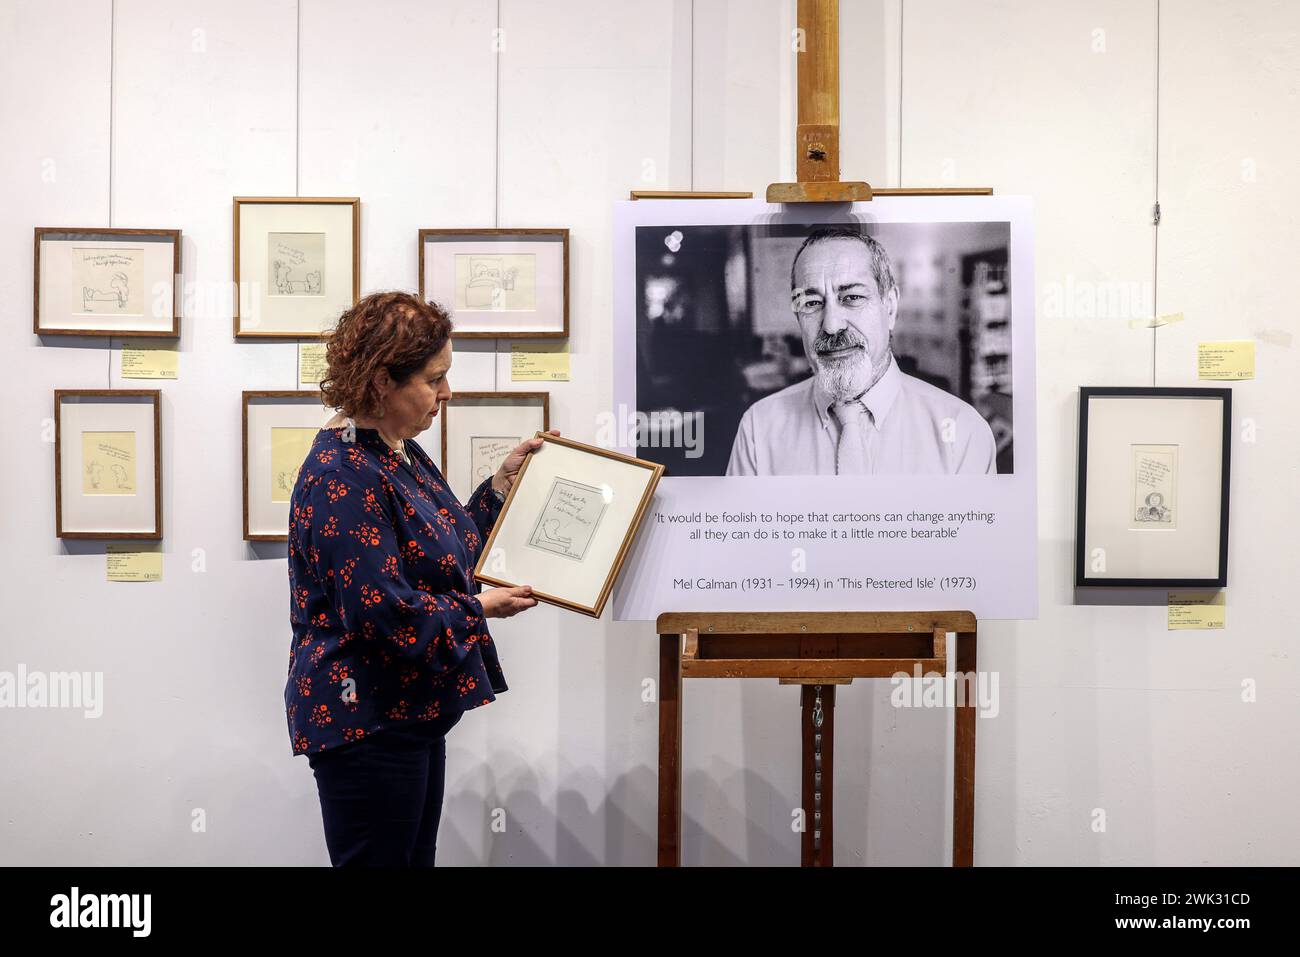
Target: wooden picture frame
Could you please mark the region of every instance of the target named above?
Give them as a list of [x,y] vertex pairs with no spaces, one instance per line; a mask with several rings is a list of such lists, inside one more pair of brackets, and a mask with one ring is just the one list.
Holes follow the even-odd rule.
[[[235,292],[233,330],[236,340],[276,339],[317,340],[328,338],[330,325],[360,298],[360,199],[356,197],[235,197],[233,201],[233,280]],[[314,237],[311,249],[295,250],[298,261],[287,264],[284,276],[272,275],[269,251],[276,235]],[[320,301],[299,304],[276,302],[273,310],[271,300],[317,299],[317,294],[311,290],[314,275]],[[342,255],[333,248],[341,235],[348,238]],[[313,210],[301,210],[297,222],[291,217],[292,207],[318,207]],[[341,223],[337,214],[346,208],[350,215],[350,224]],[[252,316],[244,311],[252,304]],[[331,232],[335,239],[325,242]],[[279,316],[265,315],[275,310]]]
[[1174,589],[1215,589],[1227,586],[1230,472],[1232,428],[1231,389],[1200,387],[1081,387],[1079,402],[1079,438],[1076,512],[1075,587],[1154,587]]
[[456,391],[450,400],[440,404],[440,469],[451,490],[464,501],[473,489],[456,488],[459,471],[449,464],[449,431],[450,414],[457,406],[497,404],[504,407],[517,408],[523,406],[541,407],[542,429],[529,429],[519,438],[519,442],[538,431],[545,432],[550,430],[549,405],[549,393],[540,391],[496,392],[490,391]]
[[[54,411],[55,433],[55,504],[56,536],[63,539],[108,540],[126,539],[155,541],[163,539],[161,448],[160,390],[139,389],[103,390],[75,389],[59,389],[55,391]],[[133,414],[138,426],[144,424],[147,439],[152,448],[152,468],[145,470],[144,513],[152,515],[147,529],[133,528],[87,527],[91,525],[104,526],[110,524],[94,513],[108,511],[109,500],[115,495],[84,495],[86,481],[100,482],[84,476],[90,467],[84,465],[84,451],[90,441],[87,435],[132,431],[121,428]],[[73,509],[63,496],[70,491],[63,475],[65,465],[71,466],[75,460],[78,475],[83,475],[83,498],[106,500]],[[81,406],[88,414],[78,414],[75,427],[82,430],[82,449],[64,451],[70,416],[65,410],[65,404]],[[131,488],[139,488],[140,468],[135,454],[138,444],[133,436],[130,448]],[[147,414],[119,413],[116,420],[106,409],[115,406],[129,407],[138,405],[149,406]],[[84,425],[113,425],[119,427],[85,430]],[[80,523],[69,515],[74,511],[82,513]],[[90,409],[96,406],[102,407],[91,418]],[[138,497],[132,492],[122,496]],[[135,437],[143,430],[136,428]]]
[[[180,229],[157,229],[101,227],[35,227],[33,245],[33,333],[39,335],[103,336],[129,338],[177,338],[180,334],[179,288],[182,268],[182,238]],[[53,246],[67,244],[98,243],[97,256],[57,264],[52,261]],[[148,313],[158,311],[151,292],[159,282],[165,282],[170,292],[166,315],[145,322]],[[142,321],[115,326],[104,322],[133,300],[140,312],[124,315],[122,319],[138,319]],[[63,290],[54,289],[54,270],[66,270]],[[81,291],[82,312],[74,312],[77,286]],[[64,318],[56,325],[53,315],[42,316],[42,307]],[[70,317],[86,316],[84,324],[73,322]],[[131,262],[113,262],[114,254]],[[109,260],[95,266],[91,260]]]
[[[284,410],[301,407],[304,411],[300,420],[295,414],[284,421],[293,430],[309,430],[318,433],[332,413],[324,406],[319,390],[244,390],[241,396],[241,471],[243,540],[253,542],[283,542],[288,540],[289,497],[292,491],[292,483],[283,489],[283,498],[275,499],[273,490],[270,503],[258,503],[258,513],[277,512],[275,519],[265,514],[254,515],[251,503],[255,485],[263,493],[274,488],[270,480],[264,485],[254,474],[254,457],[263,466],[264,478],[274,468],[272,463],[261,461],[262,442],[257,443],[258,455],[253,455],[250,440],[250,407],[273,408],[278,405]],[[257,531],[279,523],[279,511],[283,511],[283,532]],[[268,422],[267,427],[275,428],[274,423]]]
[[[477,562],[474,578],[491,586],[508,587],[529,584],[536,599],[599,619],[664,470],[665,466],[558,436],[538,432],[544,444],[526,457]],[[562,544],[557,549],[537,545],[557,501],[566,506],[560,484],[599,495],[602,503],[594,513],[579,516],[588,527],[585,539],[551,537]],[[554,469],[582,475],[581,483],[568,475],[557,478]],[[551,449],[561,451],[554,463],[547,461]],[[591,596],[590,602],[577,600],[578,591]],[[602,519],[612,533],[600,534]],[[577,561],[578,565],[562,567],[559,562]],[[570,580],[581,577],[587,579],[570,587]],[[590,560],[590,567],[569,573]],[[603,472],[602,464],[615,463]]]
[[634,189],[629,191],[629,200],[638,200],[665,199],[673,200],[682,199],[700,199],[704,200],[719,199],[753,199],[753,193],[749,191],[704,191],[682,190],[640,190]]
[[[530,339],[567,339],[569,335],[569,264],[570,232],[568,228],[530,228],[508,229],[484,228],[421,228],[418,234],[418,287],[421,300],[435,299],[453,315],[453,338],[468,339],[519,338]],[[514,309],[500,302],[504,292],[497,286],[492,289],[492,308],[457,309],[456,265],[434,264],[427,253],[430,244],[463,240],[463,249],[453,255],[472,256],[471,248],[480,243],[483,255],[520,255],[522,250],[534,244],[549,257],[547,263],[560,271],[558,279],[552,272],[549,281],[542,282],[545,270],[536,266],[531,287],[536,301],[533,309]],[[497,322],[487,321],[484,316],[500,316],[512,312],[517,314]],[[559,247],[557,256],[545,248],[552,243]],[[543,313],[545,318],[525,318]]]

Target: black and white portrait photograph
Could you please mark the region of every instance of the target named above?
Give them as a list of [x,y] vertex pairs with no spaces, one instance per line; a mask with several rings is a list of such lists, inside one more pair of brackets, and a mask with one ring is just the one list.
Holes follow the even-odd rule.
[[1009,286],[1010,224],[1006,222],[933,222],[862,223],[799,224],[643,226],[636,228],[636,404],[641,426],[636,455],[665,465],[673,476],[883,475],[982,475],[1013,473],[1011,294]]

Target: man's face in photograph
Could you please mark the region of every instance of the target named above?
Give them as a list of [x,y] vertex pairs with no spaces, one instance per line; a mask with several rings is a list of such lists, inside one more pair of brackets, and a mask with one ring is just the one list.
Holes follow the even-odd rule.
[[870,251],[863,242],[850,238],[834,238],[814,243],[803,250],[795,263],[791,303],[799,324],[807,356],[822,388],[837,402],[855,397],[873,385],[887,367],[890,353],[890,335],[896,318],[898,295],[896,287],[882,296],[872,271]]

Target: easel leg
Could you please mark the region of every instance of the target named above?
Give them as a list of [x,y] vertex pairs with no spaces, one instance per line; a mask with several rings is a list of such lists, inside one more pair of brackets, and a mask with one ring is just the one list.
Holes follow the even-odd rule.
[[805,816],[801,847],[801,867],[833,866],[833,758],[835,685],[803,685],[802,690],[802,807]]
[[975,686],[977,649],[976,633],[956,635],[955,667],[958,686],[964,687],[968,692],[955,712],[953,831],[952,865],[956,867],[973,867],[975,750],[976,720]]
[[680,866],[681,804],[681,746],[682,724],[681,694],[682,684],[680,660],[681,636],[677,634],[660,635],[659,692],[658,845],[658,866]]

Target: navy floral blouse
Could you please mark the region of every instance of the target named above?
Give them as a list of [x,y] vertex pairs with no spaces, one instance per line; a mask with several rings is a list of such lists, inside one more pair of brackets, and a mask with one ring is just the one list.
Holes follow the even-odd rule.
[[372,429],[322,428],[301,469],[291,497],[288,548],[292,637],[285,701],[293,754],[315,753],[360,740],[378,730],[479,707],[507,689],[471,572],[501,507],[487,479],[462,507],[434,464],[416,442],[405,441],[410,465]]

